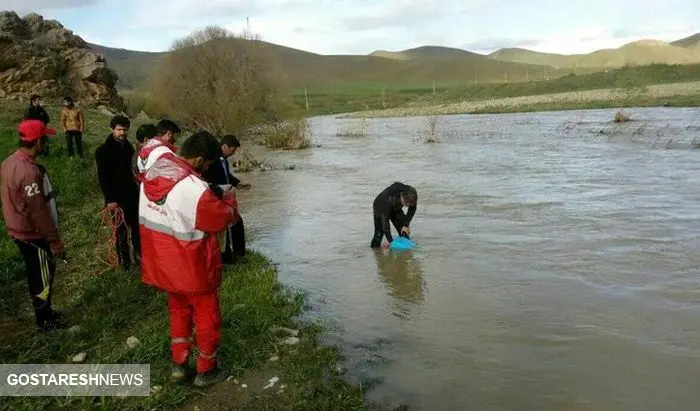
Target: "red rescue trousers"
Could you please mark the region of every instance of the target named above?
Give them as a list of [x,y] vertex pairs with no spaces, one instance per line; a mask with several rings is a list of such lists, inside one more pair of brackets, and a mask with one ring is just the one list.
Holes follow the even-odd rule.
[[193,321],[196,331],[196,344],[199,354],[197,361],[197,372],[201,373],[213,370],[216,366],[216,353],[220,345],[221,333],[221,319],[218,290],[210,294],[184,294],[168,293],[168,308],[170,317],[171,335],[171,355],[174,362],[181,365],[186,363],[193,345],[192,332]]

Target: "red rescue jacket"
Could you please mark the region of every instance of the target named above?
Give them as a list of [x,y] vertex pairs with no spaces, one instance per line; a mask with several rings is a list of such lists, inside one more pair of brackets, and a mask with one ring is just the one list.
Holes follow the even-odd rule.
[[235,197],[228,193],[221,200],[211,190],[208,185],[188,163],[172,154],[163,154],[142,176],[142,185],[139,202],[139,214],[142,258],[141,269],[143,282],[160,289],[170,292],[188,294],[210,293],[216,290],[220,284],[222,265],[220,249],[217,234],[239,219]]

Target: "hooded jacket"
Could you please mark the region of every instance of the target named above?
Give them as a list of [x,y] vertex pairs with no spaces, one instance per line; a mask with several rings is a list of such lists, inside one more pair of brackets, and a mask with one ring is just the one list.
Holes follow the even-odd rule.
[[147,141],[140,149],[136,161],[139,174],[140,176],[147,170],[164,154],[175,154],[177,150],[175,146],[166,141],[163,140],[158,136]]
[[237,205],[234,197],[228,194],[219,199],[211,190],[208,185],[188,163],[172,154],[164,154],[141,176],[142,186],[139,202],[139,217],[142,258],[142,279],[144,283],[169,292],[185,294],[205,294],[215,291],[220,284],[222,265],[220,249],[217,234],[238,219]]

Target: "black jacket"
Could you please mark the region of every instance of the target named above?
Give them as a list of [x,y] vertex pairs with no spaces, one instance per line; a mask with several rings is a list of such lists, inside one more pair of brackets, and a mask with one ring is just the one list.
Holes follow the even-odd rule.
[[103,144],[96,149],[95,156],[97,167],[99,183],[104,196],[105,205],[112,202],[118,203],[122,208],[127,207],[134,207],[138,205],[139,188],[134,178],[132,167],[132,159],[135,153],[133,145],[127,140],[120,142],[109,135]]
[[222,185],[229,184],[236,188],[241,181],[231,174],[228,161],[221,156],[217,161],[210,165],[206,172],[201,175],[210,184]]
[[373,203],[374,215],[382,217],[383,230],[388,239],[391,239],[390,228],[389,223],[393,217],[400,213],[403,226],[409,226],[415,213],[417,208],[417,204],[408,208],[408,213],[404,214],[402,209],[401,198],[401,193],[406,192],[411,188],[410,186],[399,182],[394,183],[378,194]]
[[40,106],[29,105],[26,109],[24,115],[25,120],[33,119],[40,120],[47,124],[50,122],[50,117],[44,107]]

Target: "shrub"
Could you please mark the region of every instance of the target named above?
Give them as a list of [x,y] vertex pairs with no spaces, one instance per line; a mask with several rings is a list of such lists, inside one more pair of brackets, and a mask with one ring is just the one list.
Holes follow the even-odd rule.
[[307,118],[298,117],[293,119],[273,124],[267,124],[261,127],[261,135],[266,146],[272,148],[299,149],[303,149],[311,147],[311,125]]
[[625,115],[622,110],[618,110],[615,115],[614,120],[617,124],[618,123],[629,121],[629,116]]
[[337,131],[336,135],[339,137],[366,137],[368,124],[366,116],[364,113],[360,113],[360,118],[348,125],[346,123],[345,127]]
[[145,111],[146,103],[146,94],[134,91],[123,91],[120,93],[124,100],[126,108],[125,111],[128,116],[133,118],[137,116],[141,111]]
[[426,125],[426,129],[419,133],[418,140],[427,143],[438,143],[438,132],[437,128],[439,124],[440,118],[439,114],[427,114],[425,117]]
[[261,51],[258,38],[249,34],[235,35],[220,27],[209,26],[174,42],[170,52],[159,60],[151,81],[152,96],[156,106],[171,117],[180,119],[186,127],[205,129],[216,135],[221,135],[228,132],[240,132],[251,125],[278,121],[283,117],[281,111],[285,107],[280,102],[272,67]]

